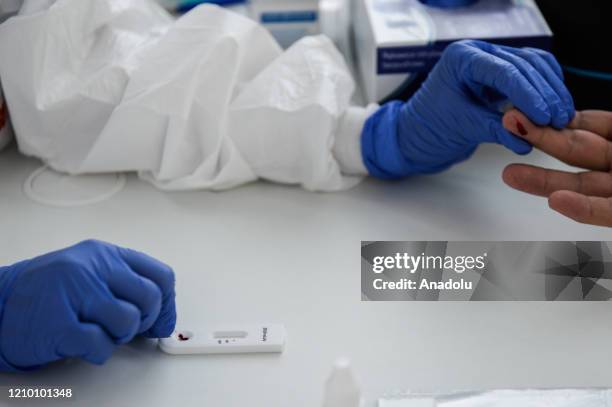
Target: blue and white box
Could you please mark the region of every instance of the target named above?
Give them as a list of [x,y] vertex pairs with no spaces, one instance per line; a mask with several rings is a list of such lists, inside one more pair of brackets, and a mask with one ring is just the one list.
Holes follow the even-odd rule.
[[257,21],[266,27],[284,48],[286,48],[296,41],[305,36],[310,35],[315,35],[320,33],[319,9],[319,0],[250,0],[250,15]]
[[552,45],[552,32],[534,0],[480,0],[470,6],[450,9],[427,6],[418,0],[357,0],[354,29],[357,63],[365,96],[368,102],[378,102],[398,97],[421,83],[440,57],[445,48],[453,42],[463,39],[479,39],[501,44],[519,47],[530,46],[549,50]]

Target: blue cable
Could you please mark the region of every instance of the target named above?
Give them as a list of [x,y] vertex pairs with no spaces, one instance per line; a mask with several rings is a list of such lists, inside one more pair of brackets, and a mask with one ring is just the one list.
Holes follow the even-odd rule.
[[564,70],[575,75],[580,76],[586,77],[594,79],[608,81],[612,81],[612,73],[597,71],[583,69],[569,66],[563,66]]

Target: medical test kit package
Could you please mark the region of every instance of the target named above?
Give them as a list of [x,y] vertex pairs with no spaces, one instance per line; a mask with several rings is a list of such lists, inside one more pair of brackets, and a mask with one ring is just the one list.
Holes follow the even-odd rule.
[[[246,15],[266,27],[283,48],[287,48],[301,38],[310,35],[316,35],[321,33],[320,10],[320,0],[225,0],[225,5],[230,7],[235,11]],[[200,4],[207,3],[203,0],[156,0],[169,11],[180,14],[185,13]]]
[[355,21],[355,48],[358,68],[365,96],[368,102],[374,103],[410,95],[420,84],[439,59],[445,48],[453,42],[463,39],[479,39],[499,44],[517,47],[534,47],[551,50],[553,34],[534,0],[480,0],[472,5],[458,9],[447,9],[428,6],[417,0],[356,0]]
[[250,13],[251,17],[266,27],[280,43],[285,48],[304,36],[320,34],[319,9],[319,0],[294,0],[290,1],[270,0],[256,0],[249,3]]

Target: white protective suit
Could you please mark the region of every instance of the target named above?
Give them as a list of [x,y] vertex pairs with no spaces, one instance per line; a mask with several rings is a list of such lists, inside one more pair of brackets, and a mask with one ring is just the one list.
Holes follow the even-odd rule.
[[326,37],[306,37],[284,53],[267,31],[249,19],[215,6],[200,6],[176,21],[152,0],[26,0],[20,14],[0,25],[0,74],[19,148],[24,154],[38,157],[54,169],[74,174],[102,172],[135,171],[160,188],[170,190],[206,188],[226,189],[261,178],[281,183],[298,184],[309,190],[331,191],[354,186],[366,172],[361,158],[360,135],[364,123],[374,108],[349,107],[355,84],[341,55]]

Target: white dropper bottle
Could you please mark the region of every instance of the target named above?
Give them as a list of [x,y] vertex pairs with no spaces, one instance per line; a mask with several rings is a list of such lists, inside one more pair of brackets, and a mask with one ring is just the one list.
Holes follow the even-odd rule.
[[349,359],[342,358],[336,361],[334,365],[333,370],[326,383],[325,390],[323,407],[361,407],[363,403],[360,388],[353,373]]

